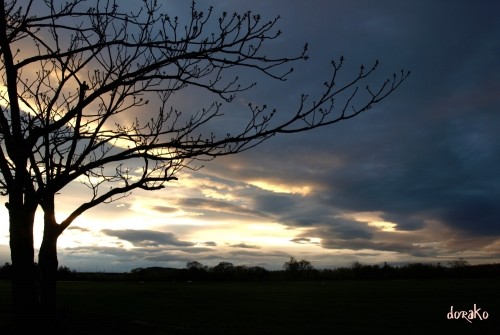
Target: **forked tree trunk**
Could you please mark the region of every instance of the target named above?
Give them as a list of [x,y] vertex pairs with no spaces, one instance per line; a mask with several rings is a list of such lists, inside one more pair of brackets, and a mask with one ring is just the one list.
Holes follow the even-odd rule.
[[10,238],[13,273],[12,278],[13,326],[15,331],[49,329],[57,329],[61,326],[58,323],[56,281],[58,265],[57,254],[57,239],[60,234],[53,214],[45,214],[44,223],[44,235],[39,254],[39,262],[38,267],[35,266],[34,259],[33,227],[35,210],[28,210],[26,206],[17,206],[23,210],[19,210],[14,206],[9,205],[11,240]]

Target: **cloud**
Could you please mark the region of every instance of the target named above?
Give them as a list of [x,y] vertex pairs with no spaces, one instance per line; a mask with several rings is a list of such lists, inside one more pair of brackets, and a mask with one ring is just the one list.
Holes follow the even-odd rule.
[[418,257],[433,257],[438,255],[438,250],[430,246],[426,246],[402,243],[395,241],[383,241],[381,242],[364,239],[352,239],[348,241],[340,239],[324,239],[321,244],[324,248],[333,249],[362,250],[370,250],[394,252]]
[[174,246],[177,247],[191,247],[196,244],[192,242],[182,241],[178,240],[176,236],[172,233],[155,231],[151,230],[134,230],[130,229],[120,230],[115,230],[105,229],[100,231],[107,236],[112,236],[127,241],[131,243],[135,246],[142,247]]
[[442,208],[439,214],[440,219],[447,224],[455,228],[463,230],[469,234],[485,236],[500,236],[500,209],[498,205],[498,199],[500,199],[500,194],[497,194],[498,198],[491,195],[478,195],[471,197],[459,197],[451,204],[446,208]]
[[254,197],[254,206],[257,211],[272,214],[281,214],[289,212],[295,207],[296,203],[293,197],[288,195],[276,194],[269,193]]
[[291,239],[292,242],[299,244],[307,244],[311,243],[312,239],[310,238],[301,237],[297,238]]
[[150,208],[153,210],[162,213],[174,213],[178,211],[178,209],[176,208],[165,206],[154,206]]
[[84,228],[77,226],[73,226],[73,225],[69,227],[68,226],[68,230],[74,230],[82,232],[90,232],[90,229],[86,228]]
[[260,249],[260,247],[256,245],[251,245],[244,243],[240,243],[236,244],[230,244],[229,247],[234,248],[251,249]]
[[80,259],[89,258],[93,259],[98,257],[105,258],[110,255],[113,259],[122,262],[130,262],[142,259],[143,255],[142,252],[131,249],[122,248],[118,247],[94,246],[81,246],[79,247],[75,247],[65,248],[61,250],[61,255],[65,258],[72,258],[77,257]]
[[237,204],[226,201],[201,198],[182,198],[178,200],[178,204],[187,212],[198,212],[203,214],[205,219],[219,219],[223,218],[234,219],[240,219],[260,217],[264,215],[257,211],[249,209]]

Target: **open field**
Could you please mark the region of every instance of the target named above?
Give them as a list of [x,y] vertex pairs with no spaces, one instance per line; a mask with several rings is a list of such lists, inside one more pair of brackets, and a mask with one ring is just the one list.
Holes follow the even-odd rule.
[[[500,334],[500,283],[498,279],[439,279],[431,280],[343,281],[319,282],[189,283],[91,282],[59,282],[59,297],[61,309],[66,313],[66,334],[205,334],[417,334]],[[9,323],[10,282],[0,282],[0,326],[4,329]],[[475,303],[481,315],[489,314],[486,320],[473,319],[471,323],[464,319],[448,320],[447,315],[453,305],[455,311],[473,309]]]

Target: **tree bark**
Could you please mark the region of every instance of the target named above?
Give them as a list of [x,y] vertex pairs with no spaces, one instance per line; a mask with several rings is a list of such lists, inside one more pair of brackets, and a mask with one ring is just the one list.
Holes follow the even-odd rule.
[[57,240],[59,235],[58,226],[56,222],[54,212],[46,212],[44,215],[44,233],[42,242],[39,253],[39,279],[40,283],[39,290],[39,302],[43,312],[48,318],[52,318],[56,316],[57,312],[57,271],[58,267],[57,248]]
[[10,230],[10,243],[12,266],[12,299],[14,328],[22,327],[33,320],[36,316],[37,310],[37,279],[36,269],[34,261],[34,252],[33,229],[34,219],[36,207],[21,204],[9,203],[7,206],[9,210]]

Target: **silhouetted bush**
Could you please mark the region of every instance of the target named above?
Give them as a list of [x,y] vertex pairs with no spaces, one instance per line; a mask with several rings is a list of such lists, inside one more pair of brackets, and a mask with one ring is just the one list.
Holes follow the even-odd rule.
[[74,280],[76,272],[68,267],[64,266],[59,266],[57,273],[57,280],[64,280],[62,281]]

